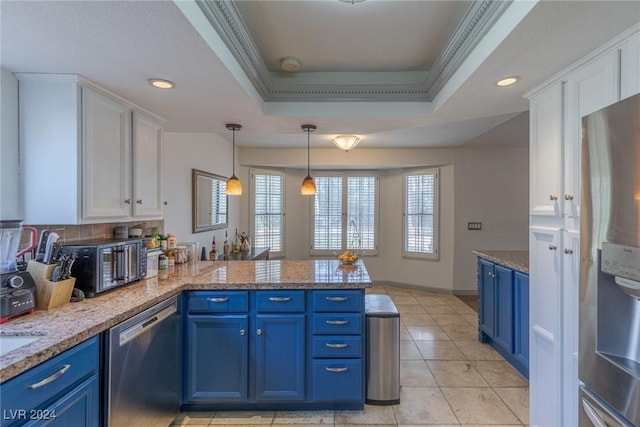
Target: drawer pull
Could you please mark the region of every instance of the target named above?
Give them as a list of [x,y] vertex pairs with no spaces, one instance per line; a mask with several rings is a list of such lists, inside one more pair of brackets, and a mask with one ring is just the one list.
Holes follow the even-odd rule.
[[349,323],[349,321],[345,320],[327,320],[326,323],[330,325],[345,325]]
[[345,343],[326,343],[326,347],[333,348],[345,348],[349,345]]
[[340,373],[348,371],[348,368],[346,367],[334,367],[336,368],[331,367],[327,367],[326,370],[326,371],[334,373]]
[[41,381],[36,383],[29,386],[27,387],[30,389],[36,389],[52,382],[58,379],[59,378],[69,370],[71,365],[67,364],[65,364],[61,369],[52,375],[46,378]]
[[270,297],[269,300],[275,302],[287,302],[291,300],[291,298],[289,297]]
[[343,302],[349,300],[349,297],[326,297],[326,300],[334,302]]
[[213,298],[209,297],[211,298],[207,298],[207,301],[217,303],[221,303],[226,302],[230,299],[227,297],[219,297]]

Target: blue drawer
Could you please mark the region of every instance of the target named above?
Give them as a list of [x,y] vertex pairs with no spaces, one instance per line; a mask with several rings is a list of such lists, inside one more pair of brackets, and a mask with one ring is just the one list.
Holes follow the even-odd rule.
[[[7,382],[2,385],[0,395],[2,413],[10,417],[2,422],[3,426],[11,423],[11,415],[6,414],[18,414],[19,410],[26,410],[26,417],[30,415],[30,409],[39,409],[44,404],[62,395],[84,379],[96,373],[99,362],[99,349],[98,338],[94,337],[76,346]],[[22,422],[30,418],[21,418]]]
[[319,359],[313,359],[312,366],[313,396],[315,401],[320,402],[357,402],[364,401],[363,367],[361,359],[333,359],[329,360]]
[[188,311],[192,313],[230,312],[247,312],[249,308],[249,297],[247,291],[193,291],[189,292],[188,303]]
[[356,336],[343,335],[333,336],[314,336],[312,342],[312,358],[360,358],[362,355],[362,337],[358,335]]
[[352,335],[360,335],[362,332],[362,319],[363,315],[359,313],[337,313],[333,314],[314,314],[312,317],[312,334],[333,335],[341,335],[345,334]]
[[362,290],[317,290],[312,292],[312,309],[316,312],[359,312],[363,311],[364,295]]
[[257,291],[256,296],[257,300],[256,305],[258,312],[305,312],[305,291],[289,291]]

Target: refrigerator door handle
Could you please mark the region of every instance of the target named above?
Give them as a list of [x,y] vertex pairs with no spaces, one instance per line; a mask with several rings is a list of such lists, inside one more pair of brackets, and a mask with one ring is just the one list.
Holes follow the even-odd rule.
[[586,399],[582,398],[582,405],[585,413],[591,422],[593,423],[594,427],[609,427],[599,414],[597,413],[596,409],[592,407],[592,405],[588,403]]

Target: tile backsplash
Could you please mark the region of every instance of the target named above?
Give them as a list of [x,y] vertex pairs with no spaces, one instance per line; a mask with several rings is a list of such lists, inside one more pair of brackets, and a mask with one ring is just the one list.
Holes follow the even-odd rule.
[[107,238],[111,238],[115,236],[114,229],[117,227],[124,226],[131,227],[140,225],[141,229],[158,227],[162,235],[164,228],[164,220],[153,220],[143,222],[137,221],[131,222],[91,224],[83,225],[28,225],[37,229],[39,236],[42,230],[47,230],[56,232],[60,237],[60,242],[72,242],[91,239]]

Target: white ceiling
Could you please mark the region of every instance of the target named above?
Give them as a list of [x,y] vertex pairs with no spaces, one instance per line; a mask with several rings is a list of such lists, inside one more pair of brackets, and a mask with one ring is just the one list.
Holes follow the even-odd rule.
[[[214,30],[198,20],[193,1],[1,1],[0,6],[2,67],[15,72],[77,73],[168,119],[165,130],[179,132],[215,132],[230,140],[225,122],[241,123],[243,128],[235,139],[239,146],[282,147],[304,146],[306,139],[299,126],[304,123],[315,123],[319,128],[312,138],[312,146],[329,146],[332,135],[355,132],[363,139],[358,149],[369,147],[434,147],[455,146],[473,140],[484,146],[512,139],[516,145],[526,141],[526,122],[519,114],[529,108],[524,93],[640,20],[640,8],[635,1],[514,1],[432,102],[264,102],[225,45],[220,43]],[[240,1],[238,8],[268,67],[274,72],[282,55],[299,56],[304,72],[384,71],[427,70],[454,31],[468,2],[451,2],[373,0],[353,5],[332,0],[314,1]],[[177,87],[170,91],[158,91],[146,82],[154,76],[176,81]],[[509,74],[523,77],[517,85],[503,89],[493,86],[496,80]],[[365,23],[358,21],[358,14],[377,9],[385,13],[369,14]],[[320,14],[320,6],[341,12]]]

